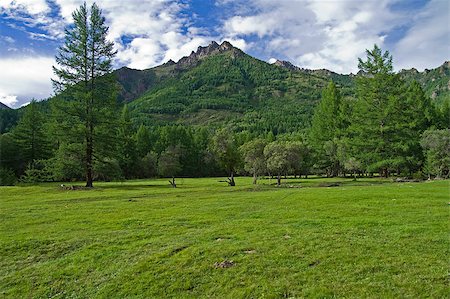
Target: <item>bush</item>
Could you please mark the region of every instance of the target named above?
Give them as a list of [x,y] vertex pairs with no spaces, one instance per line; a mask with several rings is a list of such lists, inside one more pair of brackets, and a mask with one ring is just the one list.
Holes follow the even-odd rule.
[[10,186],[14,185],[17,181],[17,179],[13,171],[9,169],[4,168],[0,168],[0,186]]
[[50,160],[38,160],[29,164],[24,174],[21,178],[21,181],[27,183],[33,183],[53,181],[53,176],[51,168],[52,168],[52,161]]
[[94,164],[94,180],[109,181],[119,181],[124,180],[124,177],[118,161],[113,159],[110,160],[98,161]]

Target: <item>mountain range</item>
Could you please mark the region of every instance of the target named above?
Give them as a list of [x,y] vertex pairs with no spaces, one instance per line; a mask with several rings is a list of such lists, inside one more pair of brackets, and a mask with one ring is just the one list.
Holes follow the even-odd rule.
[[[158,125],[173,124],[222,126],[228,125],[240,130],[259,131],[271,131],[275,133],[291,132],[304,129],[309,126],[313,110],[320,98],[322,89],[331,79],[337,84],[345,97],[353,97],[355,93],[355,79],[359,74],[342,75],[325,69],[311,70],[298,67],[287,61],[280,61],[270,64],[248,55],[225,40],[221,45],[213,41],[208,46],[200,47],[188,56],[181,58],[177,63],[171,60],[159,66],[143,70],[137,70],[123,67],[114,71],[119,88],[118,100],[122,103],[127,103],[133,119],[136,124]],[[437,68],[420,72],[415,69],[399,71],[402,78],[409,82],[415,80],[421,84],[426,93],[438,105],[450,100],[450,61]],[[4,105],[0,105],[0,109],[4,109]]]

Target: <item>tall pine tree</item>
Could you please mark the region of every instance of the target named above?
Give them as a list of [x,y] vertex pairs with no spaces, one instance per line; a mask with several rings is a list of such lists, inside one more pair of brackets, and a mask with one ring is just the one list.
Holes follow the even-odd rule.
[[86,187],[93,187],[93,162],[106,154],[106,150],[112,150],[114,142],[110,138],[116,134],[112,131],[116,127],[112,122],[114,121],[115,89],[110,73],[112,59],[116,53],[113,49],[113,43],[106,40],[108,29],[101,11],[95,3],[90,8],[90,12],[84,2],[72,15],[75,24],[65,30],[65,44],[60,47],[56,59],[58,65],[53,68],[58,79],[53,81],[56,93],[65,92],[59,97],[64,99],[55,102],[55,108],[59,131],[67,143],[82,143],[84,150],[84,163],[86,182]]
[[39,159],[45,159],[49,157],[51,149],[50,141],[47,135],[46,120],[38,104],[33,100],[25,109],[23,116],[13,131],[13,138],[17,146],[18,152],[17,154],[22,162],[20,167],[22,170],[30,163]]
[[328,176],[336,176],[340,170],[341,166],[338,157],[337,152],[338,141],[342,134],[343,126],[341,103],[341,96],[334,82],[331,81],[322,93],[322,98],[314,113],[311,130],[310,138],[316,154],[316,167],[325,170]]

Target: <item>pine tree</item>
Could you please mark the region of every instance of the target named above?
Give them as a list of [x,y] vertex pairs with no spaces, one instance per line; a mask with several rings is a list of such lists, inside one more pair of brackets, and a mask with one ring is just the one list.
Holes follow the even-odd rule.
[[56,93],[63,92],[60,96],[60,101],[55,101],[55,112],[61,135],[67,137],[69,143],[82,143],[84,148],[84,163],[86,182],[86,187],[93,187],[93,167],[94,159],[104,156],[107,151],[112,150],[114,142],[110,139],[116,135],[112,131],[116,128],[114,124],[115,88],[110,76],[112,59],[116,53],[113,49],[113,43],[106,40],[108,29],[101,11],[95,3],[91,7],[89,12],[85,2],[72,15],[75,24],[65,30],[65,44],[60,47],[56,59],[58,66],[53,68],[58,79],[53,81]]
[[12,135],[17,147],[19,152],[14,155],[19,155],[22,163],[21,167],[22,169],[32,162],[39,159],[45,159],[49,157],[51,148],[46,129],[46,122],[43,114],[40,110],[39,105],[33,100],[25,109],[25,111],[20,121],[13,131]]
[[331,81],[322,93],[322,98],[314,113],[311,130],[310,137],[311,142],[316,152],[316,168],[325,169],[328,176],[336,176],[341,168],[337,153],[337,143],[341,136],[343,128],[341,101],[341,96],[334,82]]
[[136,142],[134,138],[134,132],[130,116],[129,110],[127,105],[124,105],[121,116],[120,121],[119,127],[118,142],[119,164],[126,179],[131,178],[134,176],[137,165],[138,157],[136,147]]
[[136,142],[136,149],[139,157],[141,158],[147,155],[152,149],[151,138],[149,129],[145,126],[141,125],[138,129],[135,136]]
[[374,172],[378,171],[384,176],[388,176],[390,170],[398,168],[403,162],[402,158],[398,153],[399,140],[397,139],[402,133],[399,127],[399,105],[406,101],[404,84],[398,74],[393,73],[392,58],[388,51],[383,52],[376,44],[372,51],[366,50],[367,58],[366,62],[359,58],[359,67],[363,74],[357,78],[357,100],[353,110],[352,121],[348,134],[352,144],[352,156],[358,158],[369,172]]

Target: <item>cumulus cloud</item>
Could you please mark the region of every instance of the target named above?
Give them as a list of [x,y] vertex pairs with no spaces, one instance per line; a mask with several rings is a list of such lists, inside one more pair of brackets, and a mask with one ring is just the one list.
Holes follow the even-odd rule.
[[29,101],[30,98],[42,99],[48,97],[52,92],[51,78],[53,74],[52,70],[52,66],[54,63],[54,57],[24,57],[20,58],[0,58],[0,102],[4,103],[11,107],[16,107],[25,101]]
[[[256,42],[249,48],[257,53],[261,53],[267,57],[275,57],[289,60],[302,67],[309,68],[326,68],[342,73],[357,72],[357,57],[365,57],[365,49],[372,48],[375,43],[385,49],[393,50],[385,41],[389,34],[400,27],[412,27],[405,38],[399,43],[394,54],[394,62],[397,69],[402,65],[407,65],[406,60],[412,65],[416,65],[419,59],[423,65],[428,65],[434,61],[442,61],[449,51],[443,46],[448,44],[448,2],[440,0],[431,1],[425,11],[414,18],[416,11],[406,9],[396,10],[392,7],[399,2],[395,0],[362,1],[288,0],[284,1],[252,0],[246,2],[252,9],[243,13],[236,10],[235,14],[223,21],[222,34],[246,40],[258,38]],[[430,54],[435,45],[439,51],[439,55]],[[220,5],[229,5],[228,1],[221,1]],[[423,49],[413,54],[417,47]]]
[[[215,9],[222,12],[217,20],[219,26],[195,27],[194,19],[199,16],[188,13],[190,1],[180,0],[143,0],[139,1],[121,0],[96,0],[106,18],[109,29],[109,39],[114,41],[118,52],[115,62],[116,68],[125,65],[133,68],[142,69],[158,65],[171,59],[175,61],[213,40],[220,42],[227,40],[237,47],[265,60],[283,59],[305,68],[326,68],[342,73],[357,72],[357,58],[366,56],[364,51],[375,43],[394,54],[394,65],[396,69],[413,67],[422,68],[436,66],[449,59],[449,21],[448,17],[449,3],[443,0],[432,0],[423,8],[418,9],[408,8],[408,3],[396,0],[358,1],[290,0],[277,1],[271,0],[215,0]],[[25,31],[31,39],[48,41],[55,40],[62,41],[65,26],[72,22],[71,13],[85,1],[79,0],[1,0],[0,13],[6,20],[15,20],[9,24]],[[0,58],[0,98],[18,106],[26,96],[44,98],[50,95],[51,58],[45,57],[25,58],[21,57],[13,58]],[[19,50],[13,37],[0,37],[0,43],[5,47],[7,55],[24,55],[24,49]],[[23,70],[26,66],[32,69],[44,68],[48,71],[34,73],[34,80]],[[392,38],[390,34],[399,28],[404,28],[405,36]],[[23,86],[29,86],[35,93],[22,91]],[[392,8],[399,3],[403,3],[402,9]],[[87,6],[95,0],[87,0]],[[40,30],[27,30],[34,27]],[[40,54],[27,53],[34,56]]]
[[[188,6],[180,1],[162,0],[144,0],[131,2],[126,0],[97,0],[96,2],[101,8],[109,26],[109,39],[114,41],[118,52],[116,66],[126,65],[135,68],[148,68],[164,62],[170,59],[177,60],[213,39],[206,30],[190,26],[190,20],[182,13]],[[49,39],[60,39],[63,35],[64,27],[72,22],[71,13],[85,1],[81,0],[57,0],[51,1],[58,9],[50,5],[48,1],[42,0],[13,0],[0,4],[0,11],[9,18],[24,22],[28,26],[42,28],[46,33],[27,32],[31,38],[40,40]],[[246,44],[240,39],[235,40],[242,46]],[[87,6],[95,1],[89,0]]]

